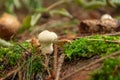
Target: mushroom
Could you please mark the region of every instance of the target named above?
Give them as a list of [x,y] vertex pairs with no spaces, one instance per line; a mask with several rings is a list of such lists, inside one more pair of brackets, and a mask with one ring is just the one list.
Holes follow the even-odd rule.
[[53,32],[47,31],[49,30],[45,30],[41,32],[38,36],[39,41],[41,46],[40,48],[42,52],[42,54],[46,54],[44,55],[48,54],[51,54],[53,51],[53,41],[54,43],[57,39],[57,34]]
[[101,16],[101,20],[112,19],[114,19],[110,16],[112,15],[107,14],[105,14]]
[[7,40],[11,38],[11,36],[12,36],[17,32],[20,27],[20,23],[16,17],[10,14],[6,13],[4,13],[0,18],[0,37]]
[[[51,31],[45,30],[43,31],[38,35],[38,38],[40,43],[40,48],[43,55],[44,55],[45,58],[45,66],[50,78],[51,77],[50,70],[49,70],[48,65],[49,65],[49,59],[48,59],[48,56],[49,54],[52,54],[53,53],[53,42],[55,42],[57,40],[57,34],[53,32],[50,32]],[[48,54],[48,55],[47,54]]]

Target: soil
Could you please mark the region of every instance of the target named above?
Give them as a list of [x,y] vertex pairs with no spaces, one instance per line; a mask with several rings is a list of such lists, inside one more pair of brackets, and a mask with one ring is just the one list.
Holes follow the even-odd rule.
[[[76,73],[69,77],[63,80],[86,80],[90,79],[90,76],[91,72],[92,72],[101,66],[99,65],[101,64],[98,64],[94,65],[85,70],[82,70]],[[70,72],[69,71],[69,73],[70,73]]]
[[[77,71],[79,69],[80,68],[87,65],[96,60],[100,58],[97,56],[92,57],[94,58],[83,60],[78,60],[67,62],[69,63],[65,62],[63,65],[61,73],[62,71],[61,76],[61,78],[64,80],[88,80],[90,78],[90,74],[95,70],[100,68],[101,64],[99,63],[98,63],[94,65],[92,65],[92,66],[82,70],[81,71]],[[75,72],[75,70],[77,72],[67,77],[66,76],[74,72]]]

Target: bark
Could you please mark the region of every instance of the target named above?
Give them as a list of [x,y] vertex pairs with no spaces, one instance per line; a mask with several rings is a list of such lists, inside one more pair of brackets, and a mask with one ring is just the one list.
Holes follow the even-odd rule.
[[81,34],[82,33],[107,33],[116,32],[120,31],[120,21],[119,21],[115,19],[108,19],[100,20],[96,19],[94,20],[84,20],[80,21],[80,23],[78,27]]

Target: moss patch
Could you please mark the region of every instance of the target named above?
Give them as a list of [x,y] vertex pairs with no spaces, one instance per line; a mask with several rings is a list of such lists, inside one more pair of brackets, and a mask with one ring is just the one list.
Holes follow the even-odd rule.
[[120,80],[120,56],[117,58],[110,58],[104,61],[101,69],[96,71],[92,74],[92,79],[90,80]]
[[[70,58],[73,57],[80,57],[78,58],[83,57],[87,57],[87,58],[91,57],[95,55],[102,55],[109,54],[116,51],[120,50],[120,44],[118,44],[114,42],[111,41],[117,41],[115,40],[119,41],[120,39],[120,37],[116,36],[101,36],[97,35],[95,36],[87,37],[74,40],[72,43],[64,45],[63,49],[65,54],[68,55],[66,56]],[[108,42],[104,41],[106,40],[110,41]]]
[[[42,62],[42,59],[39,55],[34,47],[32,47],[30,43],[26,42],[22,42],[20,45],[16,43],[13,43],[15,44],[11,47],[6,47],[8,48],[2,47],[0,47],[0,77],[5,76],[6,74],[9,70],[14,68],[14,67],[19,65],[19,67],[25,68],[26,71],[23,71],[28,74],[29,74],[30,77],[32,74],[37,74],[39,71],[39,73],[44,71],[44,65],[43,67],[41,60]],[[29,50],[28,51],[32,53],[30,54],[25,50]],[[23,65],[26,61],[27,63],[24,65]]]

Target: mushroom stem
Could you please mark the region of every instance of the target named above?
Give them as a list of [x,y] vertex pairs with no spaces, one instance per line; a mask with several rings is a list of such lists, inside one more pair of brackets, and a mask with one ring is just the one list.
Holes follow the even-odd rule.
[[41,43],[41,47],[42,53],[47,54],[51,54],[53,51],[53,43]]

